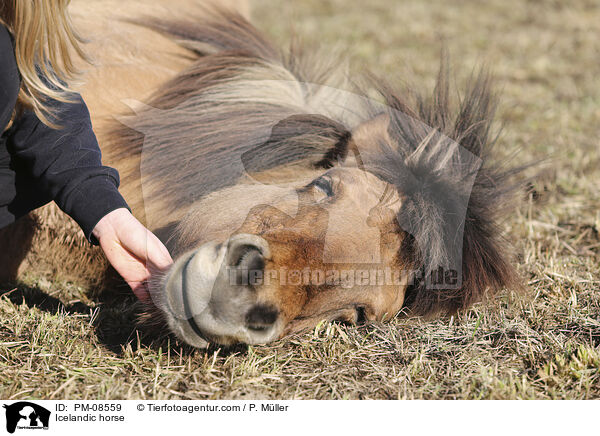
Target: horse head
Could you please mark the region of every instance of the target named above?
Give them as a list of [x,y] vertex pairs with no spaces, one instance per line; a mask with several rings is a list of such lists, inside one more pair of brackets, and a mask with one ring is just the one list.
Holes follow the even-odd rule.
[[317,324],[322,320],[340,320],[351,323],[388,320],[402,310],[424,316],[456,312],[518,281],[496,224],[516,189],[509,181],[517,170],[505,169],[493,160],[490,132],[494,109],[488,74],[475,77],[458,105],[450,102],[446,69],[442,66],[433,98],[403,96],[381,80],[353,89],[331,65],[315,63],[294,50],[283,56],[241,16],[219,11],[208,20],[146,23],[152,27],[177,38],[198,57],[193,66],[163,86],[147,106],[136,108],[137,116],[122,120],[129,126],[115,129],[115,140],[122,145],[122,156],[141,155],[141,175],[135,174],[142,188],[146,221],[166,242],[176,260],[173,266],[151,283],[152,302],[173,333],[189,343],[202,348],[209,343],[265,343]]

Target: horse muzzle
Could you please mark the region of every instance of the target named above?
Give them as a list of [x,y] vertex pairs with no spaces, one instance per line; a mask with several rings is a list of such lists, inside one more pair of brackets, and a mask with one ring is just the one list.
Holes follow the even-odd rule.
[[163,283],[161,303],[156,305],[166,314],[171,329],[182,339],[193,346],[204,348],[211,342],[227,345],[239,342],[252,344],[269,342],[279,337],[283,328],[277,307],[269,302],[262,300],[260,294],[261,282],[266,264],[271,257],[268,242],[259,236],[248,234],[235,234],[223,243],[209,242],[177,259]]

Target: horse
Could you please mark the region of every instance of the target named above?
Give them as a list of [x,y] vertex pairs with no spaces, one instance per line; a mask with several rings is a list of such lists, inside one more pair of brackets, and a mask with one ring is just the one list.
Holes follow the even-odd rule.
[[[120,171],[124,195],[134,214],[164,241],[175,260],[171,268],[153,275],[146,315],[192,346],[204,348],[211,344],[264,344],[328,321],[359,323],[389,320],[401,313],[427,317],[451,315],[508,288],[520,287],[509,245],[499,227],[500,218],[510,211],[520,185],[513,181],[521,169],[506,165],[494,152],[495,137],[491,133],[496,105],[489,72],[476,72],[458,103],[450,98],[447,62],[442,61],[434,91],[430,97],[395,87],[380,78],[350,79],[336,60],[292,45],[288,51],[277,48],[246,19],[247,15],[221,6],[198,10],[191,1],[185,14],[133,14],[120,24],[129,30],[115,39],[105,38],[103,50],[114,60],[91,70],[83,95],[90,109],[106,162]],[[72,254],[75,246],[86,254],[78,256],[78,272],[96,278],[104,274],[107,264],[70,234],[58,240]],[[90,19],[89,11],[104,2],[75,2],[74,19]],[[107,80],[116,87],[110,92],[97,91]],[[148,98],[123,100],[125,95],[141,95],[152,90]],[[37,218],[38,226],[52,214]]]

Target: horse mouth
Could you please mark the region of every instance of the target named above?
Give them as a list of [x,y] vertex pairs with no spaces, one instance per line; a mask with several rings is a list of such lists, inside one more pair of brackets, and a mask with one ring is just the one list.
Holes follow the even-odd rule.
[[190,345],[201,348],[206,348],[210,342],[226,345],[237,343],[257,344],[269,342],[278,338],[284,328],[276,305],[266,304],[259,300],[260,286],[249,277],[254,272],[264,270],[265,264],[270,258],[269,244],[261,237],[249,234],[236,234],[224,242],[209,242],[177,259],[167,276],[163,284],[161,303],[156,305],[165,313],[169,325],[174,333]]

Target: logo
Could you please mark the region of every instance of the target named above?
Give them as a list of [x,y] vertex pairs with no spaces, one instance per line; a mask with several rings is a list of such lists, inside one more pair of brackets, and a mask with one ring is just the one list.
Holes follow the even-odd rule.
[[8,405],[4,405],[6,417],[6,428],[9,433],[14,433],[16,429],[48,429],[51,412],[43,407],[33,403],[23,401]]

